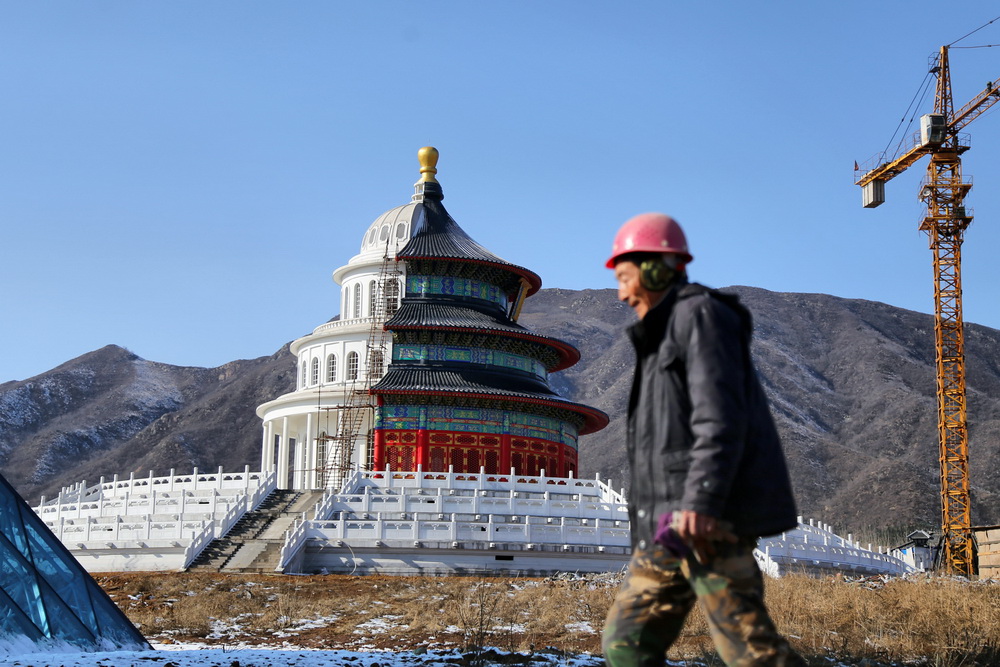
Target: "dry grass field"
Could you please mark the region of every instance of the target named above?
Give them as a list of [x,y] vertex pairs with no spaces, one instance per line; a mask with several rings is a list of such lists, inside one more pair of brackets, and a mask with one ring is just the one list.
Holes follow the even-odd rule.
[[[510,651],[527,652],[553,647],[562,651],[599,653],[602,621],[619,581],[610,575],[560,579],[231,575],[196,573],[96,574],[96,579],[149,639],[159,642],[179,641],[232,646],[292,646],[333,649],[398,649],[492,646]],[[767,600],[777,624],[811,664],[973,666],[1000,665],[1000,584],[989,582],[970,583],[946,578],[847,581],[791,576],[768,581]],[[689,620],[683,638],[667,657],[717,665],[703,618],[696,612]]]

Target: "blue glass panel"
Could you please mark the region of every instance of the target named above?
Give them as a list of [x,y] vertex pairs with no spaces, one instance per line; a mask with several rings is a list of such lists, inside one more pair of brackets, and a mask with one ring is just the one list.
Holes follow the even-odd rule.
[[[26,521],[26,529],[32,556],[32,561],[38,574],[54,589],[62,600],[73,609],[82,622],[88,627],[97,627],[90,599],[85,586],[85,580],[80,571],[78,562],[71,562],[78,567],[71,567],[69,563],[63,560],[64,556],[72,557],[54,535],[46,529],[42,532],[35,527],[32,522]],[[24,506],[25,511],[32,511]]]
[[45,611],[40,599],[37,583],[37,577],[25,558],[3,535],[0,539],[0,587],[14,603],[30,620],[39,632],[48,636],[48,624]]
[[10,496],[11,490],[5,485],[0,485],[0,533],[7,537],[14,546],[23,554],[27,554],[27,543],[24,533],[23,526],[18,509],[20,498],[14,498]]
[[[49,619],[49,637],[61,639],[78,646],[87,647],[93,647],[96,643],[96,625],[85,626],[74,612],[54,590],[44,581],[39,581],[39,591]],[[82,575],[76,574],[77,584],[82,583]]]
[[136,628],[123,614],[114,603],[92,578],[87,577],[88,590],[97,618],[97,632],[100,636],[111,640],[120,646],[136,646],[141,647],[146,645],[146,641]]
[[8,596],[4,591],[0,590],[0,633],[25,636],[33,640],[41,639],[45,636],[24,613],[13,599]]

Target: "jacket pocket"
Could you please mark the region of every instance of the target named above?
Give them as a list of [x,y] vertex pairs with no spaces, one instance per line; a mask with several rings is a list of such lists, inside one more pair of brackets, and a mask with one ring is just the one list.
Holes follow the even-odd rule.
[[685,484],[691,461],[690,450],[665,451],[661,460],[663,465],[662,480],[662,488],[656,492],[657,496],[668,503],[679,503],[683,497]]
[[669,473],[686,473],[690,467],[691,461],[691,453],[689,449],[678,450],[665,452],[663,456],[664,469]]

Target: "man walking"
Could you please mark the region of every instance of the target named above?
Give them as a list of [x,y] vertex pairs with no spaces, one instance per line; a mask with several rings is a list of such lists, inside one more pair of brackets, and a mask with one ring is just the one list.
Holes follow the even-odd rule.
[[640,320],[628,330],[636,351],[635,372],[628,410],[627,443],[631,472],[629,503],[633,552],[628,573],[608,615],[602,644],[609,667],[661,666],[696,601],[706,614],[715,646],[728,666],[806,665],[774,627],[763,602],[763,579],[752,553],[758,537],[778,533],[797,526],[795,504],[780,442],[750,355],[751,316],[735,297],[687,281],[685,267],[692,261],[682,229],[674,219],[656,212],[630,218],[617,233],[607,266],[615,271],[619,298],[633,309]]

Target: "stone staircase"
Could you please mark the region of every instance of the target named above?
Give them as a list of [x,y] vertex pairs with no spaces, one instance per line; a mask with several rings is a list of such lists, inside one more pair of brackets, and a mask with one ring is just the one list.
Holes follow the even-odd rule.
[[274,490],[255,510],[246,513],[227,534],[212,541],[192,563],[187,569],[194,570],[232,572],[273,572],[278,564],[285,533],[295,520],[302,518],[323,497],[323,491]]

